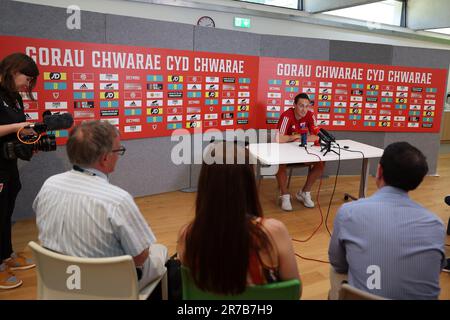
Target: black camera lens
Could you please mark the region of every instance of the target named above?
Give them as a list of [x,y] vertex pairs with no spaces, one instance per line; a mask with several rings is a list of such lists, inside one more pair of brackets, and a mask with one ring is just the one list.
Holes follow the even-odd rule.
[[41,137],[41,139],[35,144],[34,145],[35,150],[47,152],[56,150],[56,139],[55,135],[51,134],[49,134]]

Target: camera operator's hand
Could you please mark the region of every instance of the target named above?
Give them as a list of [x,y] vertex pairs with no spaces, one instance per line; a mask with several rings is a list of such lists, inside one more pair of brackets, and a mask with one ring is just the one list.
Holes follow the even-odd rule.
[[30,125],[30,123],[26,122],[22,122],[18,123],[14,123],[5,125],[0,125],[0,137],[3,136],[14,133],[18,132],[22,128]]
[[38,134],[31,128],[27,128],[23,129],[20,133],[21,138],[22,137],[27,136],[34,136]]

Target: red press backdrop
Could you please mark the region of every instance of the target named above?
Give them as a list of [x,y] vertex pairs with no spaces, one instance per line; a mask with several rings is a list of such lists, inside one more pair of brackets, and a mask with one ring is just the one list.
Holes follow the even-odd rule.
[[[330,130],[405,132],[439,132],[445,92],[446,70],[351,63],[265,57],[115,45],[73,42],[8,36],[1,36],[0,59],[13,52],[23,52],[31,56],[37,63],[41,73],[35,91],[36,101],[24,100],[28,121],[42,121],[42,113],[46,110],[72,113],[76,123],[90,119],[105,119],[117,126],[123,139],[168,136],[176,129],[225,129],[274,128],[281,113],[292,105],[294,96],[301,92],[308,93],[314,103],[312,109],[316,115],[320,126]],[[59,144],[64,143],[68,134],[67,129],[56,132]]]
[[[41,73],[35,91],[37,101],[24,100],[29,121],[42,121],[42,112],[48,110],[55,112],[69,112],[73,114],[75,123],[90,119],[105,119],[117,126],[123,139],[130,139],[148,137],[169,136],[175,129],[214,128],[221,130],[241,128],[254,128],[256,124],[255,117],[250,114],[255,113],[258,76],[258,57],[250,56],[127,46],[72,42],[5,36],[1,36],[0,58],[14,52],[23,52],[31,56],[37,63]],[[68,133],[66,129],[56,132],[58,143],[64,143]]]
[[307,93],[313,102],[312,109],[316,115],[319,126],[332,130],[361,131],[412,132],[439,132],[443,108],[447,71],[443,69],[401,67],[369,64],[261,57],[258,90],[258,110],[265,115],[258,118],[258,127],[274,128],[281,112],[292,106],[295,95],[302,92]]

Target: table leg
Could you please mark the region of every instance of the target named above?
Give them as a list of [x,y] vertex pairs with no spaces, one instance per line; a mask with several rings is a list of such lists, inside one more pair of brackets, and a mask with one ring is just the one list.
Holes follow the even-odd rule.
[[369,159],[365,158],[364,159],[362,165],[360,180],[359,197],[359,198],[363,198],[366,196],[367,190],[368,181],[369,169]]
[[[365,158],[364,157],[362,164],[360,179],[359,196],[359,198],[364,198],[366,194],[367,190],[368,179],[369,169],[369,159]],[[345,193],[344,196],[344,200],[346,200],[351,199],[355,201],[359,199],[354,196],[350,195],[349,193]]]

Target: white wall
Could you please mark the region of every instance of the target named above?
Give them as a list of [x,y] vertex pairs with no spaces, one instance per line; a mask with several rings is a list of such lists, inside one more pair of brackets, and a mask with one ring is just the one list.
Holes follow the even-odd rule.
[[[67,7],[74,4],[79,6],[81,10],[130,16],[190,24],[196,24],[198,18],[204,15],[210,16],[215,20],[216,28],[252,32],[262,34],[282,35],[313,38],[383,44],[401,46],[407,46],[450,50],[450,42],[443,44],[376,33],[367,28],[367,32],[358,31],[289,20],[289,17],[314,17],[307,13],[293,10],[263,6],[226,0],[215,1],[197,0],[197,7],[201,2],[222,5],[227,4],[231,11],[239,12],[241,8],[268,12],[272,10],[284,15],[287,19],[277,19],[259,16],[241,15],[237,13],[230,13],[192,8],[161,5],[118,0],[13,0],[16,1],[60,7]],[[233,23],[234,16],[251,17],[251,29],[234,28]],[[151,30],[143,30],[143,32],[151,32]]]

